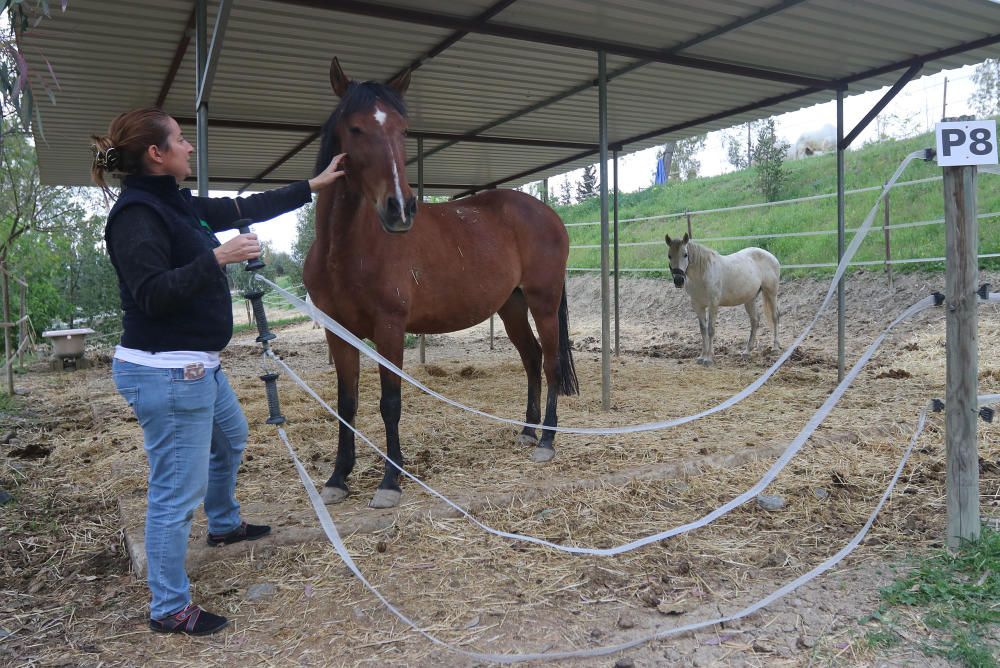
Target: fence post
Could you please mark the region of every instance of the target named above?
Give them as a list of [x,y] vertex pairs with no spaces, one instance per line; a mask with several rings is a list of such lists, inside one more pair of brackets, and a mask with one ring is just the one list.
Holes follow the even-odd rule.
[[691,220],[691,215],[689,209],[687,212],[686,210],[687,230],[689,238],[693,239],[692,225]]
[[2,273],[2,301],[5,357],[8,395],[13,397],[14,393],[13,374],[13,360],[11,359],[10,340],[10,318],[9,287],[6,262],[0,265],[0,273]]
[[945,543],[949,549],[958,548],[963,541],[978,540],[980,533],[979,494],[979,469],[976,432],[978,377],[977,297],[976,293],[978,233],[975,166],[943,167],[944,185],[946,242],[946,389],[945,408],[947,534]]
[[23,358],[24,355],[23,348],[27,335],[26,306],[26,285],[20,284],[19,289],[20,304],[19,313],[18,359],[19,367],[23,372],[24,367]]
[[891,264],[890,225],[890,193],[886,192],[883,202],[884,208],[884,220],[883,224],[885,251],[885,271],[888,277],[889,290],[893,290],[893,281]]

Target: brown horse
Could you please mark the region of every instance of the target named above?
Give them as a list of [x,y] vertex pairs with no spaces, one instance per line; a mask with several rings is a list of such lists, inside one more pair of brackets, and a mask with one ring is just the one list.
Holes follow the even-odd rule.
[[[325,125],[317,170],[328,164],[334,155],[346,151],[346,177],[319,194],[316,205],[316,237],[305,262],[304,282],[316,306],[359,337],[373,340],[379,353],[401,368],[405,333],[442,333],[468,328],[498,312],[521,357],[528,379],[526,423],[540,423],[541,372],[544,368],[548,388],[543,427],[557,426],[557,394],[577,394],[578,386],[570,348],[564,280],[569,238],[558,214],[535,198],[517,191],[494,190],[454,202],[419,205],[406,180],[405,138],[408,121],[402,97],[409,83],[409,72],[386,85],[375,82],[352,82],[334,58],[331,67],[331,85],[341,100]],[[327,339],[338,377],[338,412],[353,425],[358,403],[359,352],[328,331]],[[401,414],[400,377],[380,366],[381,395],[380,410],[385,425],[388,457],[402,467],[398,427]],[[341,502],[348,494],[347,479],[355,463],[354,433],[341,424],[335,467],[321,494],[327,503]],[[386,461],[385,474],[370,505],[379,508],[397,506],[401,495],[396,467]],[[533,427],[524,427],[517,442],[535,446],[531,459],[541,463],[554,457],[554,431],[543,428],[540,442]],[[528,320],[531,311],[541,343],[534,336]]]

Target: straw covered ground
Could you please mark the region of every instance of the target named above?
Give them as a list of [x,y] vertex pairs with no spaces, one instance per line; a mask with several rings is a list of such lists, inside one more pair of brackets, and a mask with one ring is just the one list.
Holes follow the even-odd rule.
[[[230,630],[205,639],[154,636],[145,629],[148,593],[132,571],[127,544],[141,539],[145,468],[141,431],[110,382],[108,351],[91,351],[96,368],[53,373],[41,362],[17,378],[22,412],[3,417],[0,486],[15,498],[0,508],[0,664],[60,666],[205,665],[407,666],[486,665],[437,646],[405,626],[353,577],[323,536],[287,453],[269,425],[254,335],[241,333],[224,353],[224,363],[251,422],[251,436],[238,490],[248,519],[273,523],[275,535],[252,545],[205,549],[203,517],[196,518],[189,564],[196,602],[232,618]],[[350,498],[330,510],[357,565],[388,599],[438,639],[469,651],[504,653],[559,651],[608,645],[736,611],[829,558],[861,528],[885,487],[929,398],[944,396],[944,312],[935,308],[899,328],[805,447],[766,491],[785,503],[771,511],[752,501],[698,530],[615,557],[581,557],[488,535],[408,481],[399,509],[378,512],[365,507],[383,473],[382,460],[360,441]],[[577,546],[610,547],[698,519],[754,484],[828,396],[837,378],[835,304],[797,354],[757,393],[724,412],[673,429],[615,436],[559,434],[554,461],[537,466],[514,440],[517,429],[462,413],[409,387],[404,388],[403,449],[409,470],[493,527]],[[863,545],[838,567],[763,610],[733,623],[646,643],[611,656],[564,661],[578,666],[945,664],[922,655],[916,646],[931,633],[915,616],[899,633],[910,641],[886,650],[866,641],[866,616],[878,608],[878,588],[890,582],[909,556],[941,542],[944,523],[944,414],[933,414],[898,487]],[[629,425],[687,415],[713,406],[748,385],[774,361],[766,328],[751,360],[738,358],[748,325],[742,308],[724,310],[718,329],[716,367],[697,366],[700,337],[685,296],[662,279],[622,279],[620,355],[612,361],[612,410],[601,411],[599,281],[594,277],[573,277],[569,289],[570,323],[582,395],[560,400],[561,426]],[[427,365],[408,349],[406,367],[416,378],[449,397],[502,416],[523,417],[525,377],[498,320],[495,350],[490,350],[486,324],[457,334],[428,337]],[[860,274],[848,282],[848,366],[895,315],[933,290],[943,290],[943,275],[898,275],[891,291],[882,274]],[[285,377],[278,382],[290,440],[317,485],[332,472],[337,434],[335,420]],[[279,330],[275,350],[334,407],[336,383],[320,331],[301,324]],[[782,285],[782,342],[788,344],[812,318],[828,285],[820,279],[798,279]],[[1000,516],[1000,444],[995,427],[980,423],[982,508],[986,518]],[[1000,312],[980,306],[980,392],[1000,392]],[[383,447],[376,367],[364,364],[357,427]]]

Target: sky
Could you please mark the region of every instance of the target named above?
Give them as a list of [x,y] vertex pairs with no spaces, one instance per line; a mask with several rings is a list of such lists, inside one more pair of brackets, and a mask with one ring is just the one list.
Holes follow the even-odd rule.
[[[957,116],[973,113],[968,102],[974,88],[971,79],[976,66],[970,65],[910,81],[878,117],[888,123],[890,133],[896,136],[909,136],[930,131],[942,116]],[[827,124],[832,130],[836,125],[836,104],[832,101],[776,116],[776,130],[780,138],[793,146],[801,136],[818,132]],[[655,170],[657,146],[645,150],[619,156],[619,187],[624,192],[632,192],[650,187]],[[290,252],[295,239],[295,213],[290,213],[252,227],[253,231],[276,251]],[[697,157],[701,162],[700,176],[712,176],[732,171],[722,145],[723,130],[708,134],[705,148]],[[844,97],[845,132],[853,128],[887,91],[887,87],[876,91]],[[549,188],[552,193],[560,192],[563,181],[570,179],[573,193],[583,170],[575,171],[549,178]],[[876,124],[874,120],[853,143],[853,147],[861,146],[876,136]],[[237,196],[234,192],[212,191],[212,196]],[[900,120],[909,128],[905,133],[900,133]],[[218,235],[225,241],[232,233]]]

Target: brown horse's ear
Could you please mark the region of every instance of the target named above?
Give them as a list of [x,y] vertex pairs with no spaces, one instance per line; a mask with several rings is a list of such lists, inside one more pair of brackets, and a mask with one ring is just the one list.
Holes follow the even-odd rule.
[[401,96],[405,95],[410,83],[412,69],[407,69],[388,82],[387,86],[395,90]]
[[671,244],[671,239],[668,233],[667,235],[666,233],[665,238],[666,244],[669,245]]
[[689,233],[685,233],[683,239],[683,243],[685,243],[689,242],[690,238],[691,237],[687,234]]
[[338,97],[343,97],[347,90],[350,83],[350,80],[344,72],[339,63],[338,59],[334,57],[331,63],[330,70],[330,79],[333,90]]

